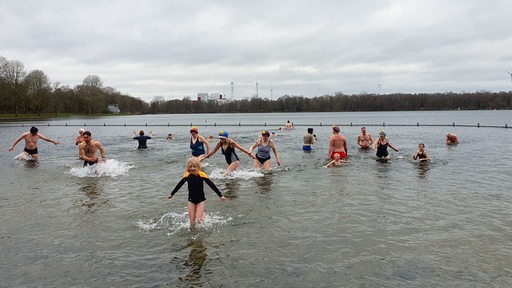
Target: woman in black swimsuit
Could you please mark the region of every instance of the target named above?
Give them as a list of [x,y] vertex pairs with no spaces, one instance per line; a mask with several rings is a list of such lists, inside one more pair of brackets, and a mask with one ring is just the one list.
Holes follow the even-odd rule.
[[419,147],[419,151],[415,154],[413,155],[413,159],[415,160],[419,159],[419,161],[426,161],[430,160],[430,158],[427,152],[424,150],[425,146],[423,143],[420,143],[418,147]]
[[256,159],[256,157],[249,151],[241,146],[233,140],[228,138],[229,136],[228,131],[219,131],[219,140],[216,145],[201,161],[208,158],[221,148],[222,153],[225,157],[226,163],[227,161],[228,166],[226,170],[226,174],[229,174],[237,169],[240,165],[239,159],[235,151],[235,147],[236,148],[245,153],[251,158]]

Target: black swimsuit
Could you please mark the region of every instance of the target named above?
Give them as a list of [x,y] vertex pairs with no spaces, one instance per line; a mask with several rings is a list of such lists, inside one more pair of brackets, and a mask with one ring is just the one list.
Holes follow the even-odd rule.
[[204,192],[204,186],[203,182],[206,182],[215,193],[220,197],[222,197],[222,193],[220,191],[204,172],[199,172],[198,175],[194,174],[191,174],[187,172],[181,180],[176,186],[171,193],[173,196],[183,185],[186,181],[188,184],[188,191],[189,189],[188,201],[196,205],[206,200]]
[[25,147],[24,150],[25,153],[26,151],[29,155],[38,154],[38,150],[37,148],[31,149],[29,149]]
[[239,161],[239,159],[236,153],[234,148],[228,142],[228,147],[224,150],[221,144],[221,148],[222,154],[226,155],[225,156],[226,161],[228,165],[235,161]]

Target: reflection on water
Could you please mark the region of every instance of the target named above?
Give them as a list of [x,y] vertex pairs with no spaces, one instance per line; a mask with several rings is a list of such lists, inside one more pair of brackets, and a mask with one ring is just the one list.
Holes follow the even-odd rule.
[[187,247],[190,247],[190,252],[188,258],[185,262],[184,265],[190,269],[184,279],[191,285],[201,285],[201,274],[203,266],[208,256],[206,247],[205,247],[202,239],[199,236],[198,239],[192,239],[194,238],[189,239]]
[[105,205],[105,206],[109,207],[111,204],[110,199],[101,197],[104,191],[104,185],[98,182],[98,179],[86,179],[86,183],[80,186],[80,191],[84,192],[84,194],[89,198],[85,200],[80,200],[81,206],[85,207],[89,209],[97,209]]
[[225,190],[221,191],[227,200],[228,199],[234,199],[238,198],[238,193],[240,185],[237,179],[229,179],[225,184]]
[[433,165],[428,161],[420,161],[414,166],[416,166],[418,173],[418,178],[421,179],[425,179],[428,175],[429,170],[431,169],[431,165]]
[[263,177],[253,179],[255,180],[255,182],[260,189],[258,192],[261,193],[268,193],[272,191],[273,177],[273,173],[272,172],[268,173],[265,173],[267,174]]
[[30,169],[35,168],[39,166],[39,164],[38,160],[34,160],[28,159],[23,162],[25,162],[24,165],[25,168],[29,168]]

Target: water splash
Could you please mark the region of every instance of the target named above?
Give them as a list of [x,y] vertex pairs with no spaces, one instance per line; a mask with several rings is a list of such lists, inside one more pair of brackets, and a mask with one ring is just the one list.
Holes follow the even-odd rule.
[[[167,236],[173,235],[180,232],[185,232],[190,230],[190,225],[189,221],[188,212],[181,212],[169,211],[160,217],[158,220],[154,219],[144,220],[145,219],[140,219],[135,222],[136,227],[145,232],[150,232],[156,230],[160,230],[164,229],[168,230]],[[233,219],[229,217],[225,218],[215,213],[205,213],[205,222],[200,224],[196,225],[196,229],[211,230],[220,225],[224,225]]]
[[88,166],[77,168],[71,168],[70,173],[71,175],[79,177],[100,177],[105,176],[114,177],[128,174],[129,169],[135,167],[131,164],[113,159],[109,159],[105,162],[101,162],[95,165]]
[[254,178],[264,177],[266,175],[260,171],[248,170],[237,170],[227,175],[226,176],[225,171],[226,170],[217,168],[213,170],[208,174],[211,179],[241,179],[246,180]]

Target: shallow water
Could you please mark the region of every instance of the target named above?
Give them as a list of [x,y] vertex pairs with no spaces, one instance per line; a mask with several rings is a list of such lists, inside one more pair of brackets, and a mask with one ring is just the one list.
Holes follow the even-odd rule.
[[[33,123],[3,123],[0,159],[0,211],[1,287],[507,287],[512,281],[512,208],[510,170],[512,158],[508,145],[512,139],[512,129],[438,126],[413,126],[417,123],[427,124],[512,125],[512,111],[446,111],[442,112],[411,112],[197,115],[153,115],[40,121],[36,123],[42,134],[62,142],[59,146],[39,141],[40,162],[28,162],[13,160],[24,148],[21,142],[12,153],[7,151],[12,142]],[[205,162],[205,170],[228,199],[223,203],[207,188],[207,222],[194,231],[188,230],[187,191],[184,186],[171,201],[165,198],[182,176],[189,153],[188,123],[195,123],[205,137],[224,128],[240,144],[248,149],[263,128],[276,131],[287,120],[294,122],[297,129],[281,132],[274,138],[283,164],[269,173],[254,171],[249,157],[239,152],[243,167],[231,177],[222,175],[226,166],[220,151]],[[81,166],[74,141],[78,128],[83,123],[103,145],[109,160],[95,171]],[[370,124],[367,131],[375,137],[384,123],[389,140],[400,152],[391,151],[392,159],[389,163],[376,163],[372,152],[357,150],[356,141],[360,126],[348,123]],[[350,164],[326,169],[327,145],[332,123],[342,124],[342,132],[349,141]],[[149,150],[139,152],[130,136],[133,129],[152,130],[156,138],[148,142]],[[312,153],[301,152],[302,138],[307,126],[314,127],[320,143]],[[433,161],[425,165],[412,161],[419,142],[424,142]],[[457,147],[444,145],[444,134],[454,131],[462,141]],[[174,133],[175,141],[164,140],[168,132]],[[127,123],[127,127],[110,125]]]

